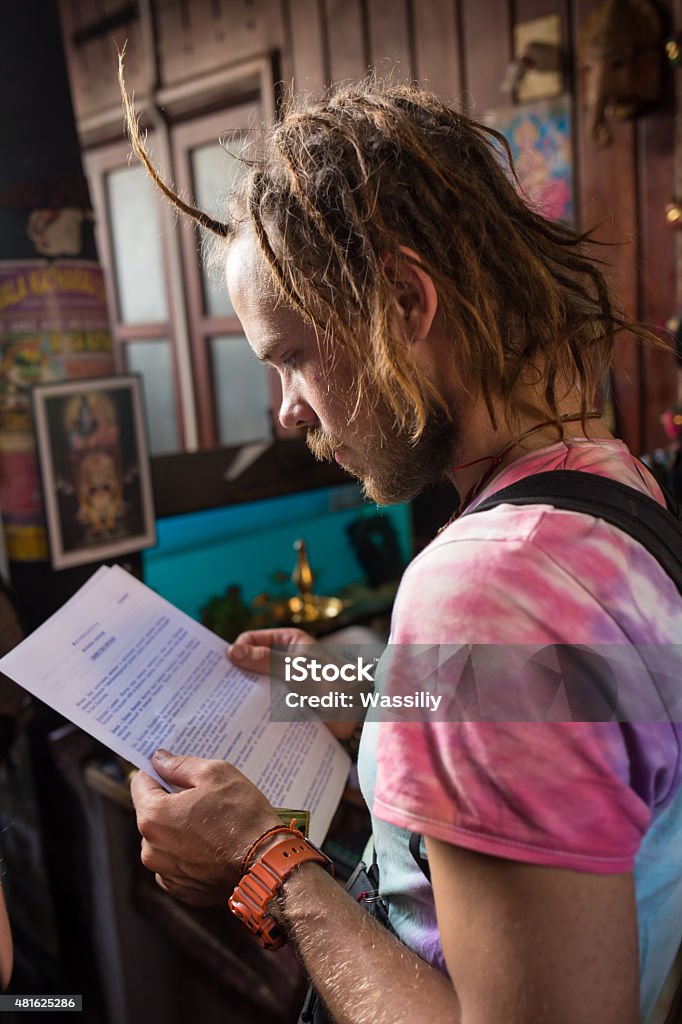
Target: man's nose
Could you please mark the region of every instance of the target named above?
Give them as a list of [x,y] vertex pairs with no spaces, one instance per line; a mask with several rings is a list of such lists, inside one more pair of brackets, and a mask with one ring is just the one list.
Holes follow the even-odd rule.
[[314,427],[318,425],[317,415],[309,404],[298,394],[285,392],[284,392],[279,413],[279,419],[282,426],[288,429]]

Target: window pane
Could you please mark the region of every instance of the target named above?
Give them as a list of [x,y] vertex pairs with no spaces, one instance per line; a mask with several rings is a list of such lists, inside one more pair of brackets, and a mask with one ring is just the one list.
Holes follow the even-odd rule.
[[123,167],[107,174],[107,186],[114,257],[114,265],[119,301],[119,312],[123,323],[143,323],[167,320],[167,304],[162,264],[160,230],[154,187],[143,168],[139,166]]
[[244,336],[218,336],[209,339],[212,366],[219,439],[221,443],[230,445],[265,439],[272,437],[268,369],[256,360]]
[[141,374],[145,401],[148,434],[152,454],[177,451],[180,447],[179,440],[178,419],[173,382],[172,352],[170,343],[166,340],[154,340],[152,341],[134,341],[126,343],[125,348],[127,370]]
[[[244,172],[244,167],[237,158],[244,148],[244,139],[237,137],[225,137],[223,144],[213,143],[195,148],[190,152],[194,191],[199,206],[217,219],[224,220],[227,198],[236,180]],[[220,265],[208,269],[202,265],[205,311],[210,316],[234,316],[234,311],[229,299]],[[209,243],[206,252],[210,253],[214,240],[211,234],[202,230],[204,244]]]

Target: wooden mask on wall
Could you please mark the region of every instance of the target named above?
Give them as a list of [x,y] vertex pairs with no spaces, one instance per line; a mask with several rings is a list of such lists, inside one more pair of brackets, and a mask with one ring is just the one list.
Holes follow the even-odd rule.
[[608,120],[624,120],[634,117],[655,105],[661,99],[664,49],[663,29],[658,13],[649,0],[608,0],[591,13],[586,21],[580,35],[580,64],[585,104],[590,114],[591,136],[599,146],[608,146],[613,138]]

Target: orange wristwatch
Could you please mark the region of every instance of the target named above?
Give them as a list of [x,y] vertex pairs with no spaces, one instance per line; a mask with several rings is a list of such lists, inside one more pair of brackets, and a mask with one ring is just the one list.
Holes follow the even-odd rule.
[[276,921],[267,911],[268,904],[276,895],[282,883],[299,865],[308,862],[317,862],[333,875],[333,865],[329,858],[299,833],[286,836],[268,849],[254,862],[238,883],[228,901],[229,908],[253,935],[258,943],[265,949],[274,950],[284,945],[288,939]]

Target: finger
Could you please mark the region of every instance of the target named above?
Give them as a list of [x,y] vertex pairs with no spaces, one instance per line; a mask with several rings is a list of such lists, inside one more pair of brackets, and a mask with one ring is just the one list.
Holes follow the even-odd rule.
[[190,905],[198,907],[215,905],[225,901],[225,892],[216,892],[199,888],[157,873],[155,879],[158,886],[170,895],[177,899]]
[[196,884],[193,876],[183,871],[178,862],[177,857],[161,849],[152,842],[143,837],[141,844],[140,860],[144,867],[151,872],[184,884],[192,885]]
[[170,865],[166,856],[162,855],[156,846],[143,836],[141,843],[140,859],[143,866],[149,871],[155,874],[164,875],[171,875]]
[[291,631],[284,628],[267,628],[269,629],[249,630],[243,632],[238,635],[234,642],[237,645],[244,645],[248,647],[264,647],[268,648],[274,644],[285,644],[289,642],[289,638]]
[[232,646],[252,648],[269,648],[273,646],[289,647],[316,643],[315,637],[296,627],[276,627],[267,629],[243,631],[236,638]]
[[240,668],[261,675],[267,675],[274,679],[285,680],[285,659],[286,655],[284,650],[271,650],[267,647],[244,646],[235,642],[228,654],[229,659]]
[[214,763],[207,759],[189,755],[176,755],[160,747],[151,757],[152,765],[159,775],[171,785],[184,789],[188,789],[196,787],[209,764]]
[[270,652],[269,647],[261,645],[255,645],[238,638],[227,652],[228,659],[244,670],[266,675],[270,673]]
[[154,779],[147,774],[141,771],[137,771],[132,777],[130,783],[130,790],[132,801],[139,815],[141,809],[149,803],[158,799],[159,795],[167,795],[166,790]]
[[[288,627],[263,630],[246,631],[239,635],[227,653],[228,658],[235,664],[246,670],[261,674],[269,674],[275,678],[284,679],[284,660],[287,654],[298,647],[317,643],[314,637],[300,629]],[[279,650],[272,650],[273,646]]]

